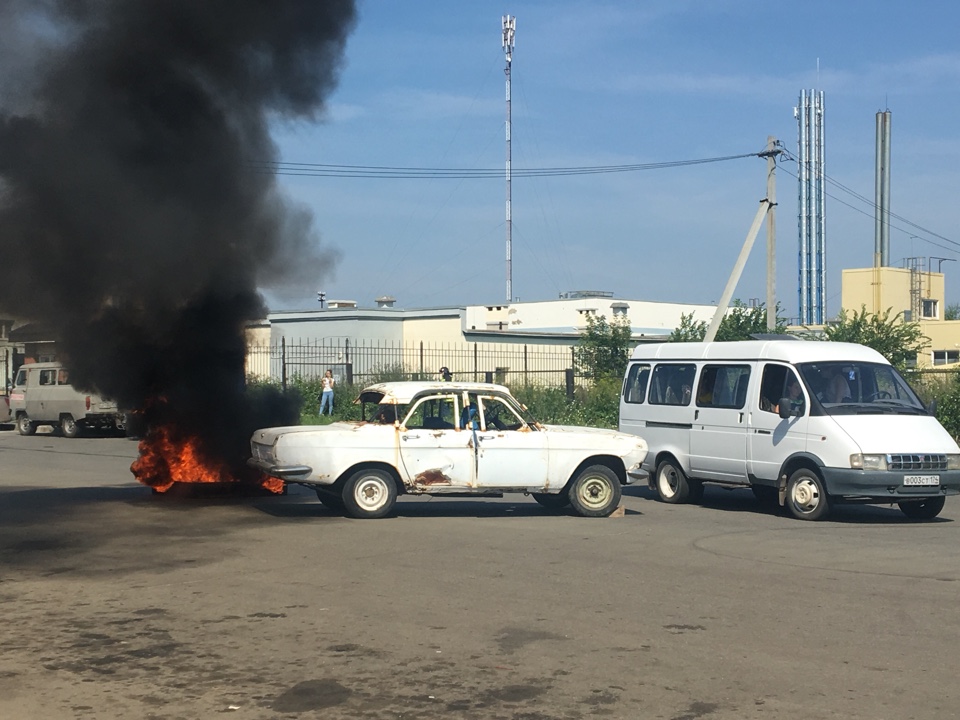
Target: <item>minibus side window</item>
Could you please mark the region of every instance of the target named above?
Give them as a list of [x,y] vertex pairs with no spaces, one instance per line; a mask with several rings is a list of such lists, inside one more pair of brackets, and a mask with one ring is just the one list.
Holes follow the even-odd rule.
[[45,386],[48,385],[56,385],[56,371],[52,370],[42,370],[40,374],[39,385]]
[[745,405],[750,373],[749,365],[706,365],[702,371],[696,397],[698,407],[710,407],[736,409],[742,409]]
[[624,400],[628,403],[639,404],[644,402],[645,397],[650,374],[650,364],[634,364],[629,369],[624,388]]
[[[786,398],[791,398],[798,409],[803,413],[805,405],[802,385],[796,373],[791,369],[785,366],[770,364],[764,367],[759,402],[760,410],[772,413],[778,413],[781,399]],[[793,399],[789,388],[795,383],[800,388],[798,397]]]
[[650,404],[686,406],[690,403],[693,383],[696,368],[694,364],[683,363],[685,364],[659,364],[653,369],[649,399]]

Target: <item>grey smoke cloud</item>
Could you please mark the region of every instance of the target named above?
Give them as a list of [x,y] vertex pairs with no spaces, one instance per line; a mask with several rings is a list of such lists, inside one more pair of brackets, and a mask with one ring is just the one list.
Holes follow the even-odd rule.
[[251,161],[274,160],[278,154],[268,131],[272,120],[316,120],[336,80],[356,11],[351,0],[0,0],[0,245],[5,273],[0,288],[0,310],[46,324],[59,330],[79,381],[134,407],[159,393],[179,402],[178,423],[208,423],[224,412],[250,413],[236,392],[236,372],[242,373],[242,326],[265,312],[257,288],[305,279],[320,280],[333,269],[337,254],[323,246],[308,211],[291,205],[278,189],[274,175],[251,170]]

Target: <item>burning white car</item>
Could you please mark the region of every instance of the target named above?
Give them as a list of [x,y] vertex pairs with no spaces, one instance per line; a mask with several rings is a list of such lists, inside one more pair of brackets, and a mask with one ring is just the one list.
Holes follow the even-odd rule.
[[356,401],[362,404],[362,421],[338,422],[324,426],[292,426],[257,430],[252,437],[250,464],[272,477],[314,487],[322,504],[357,518],[381,518],[393,510],[398,494],[500,497],[504,493],[530,493],[539,504],[555,510],[569,505],[581,516],[601,517],[610,515],[619,505],[622,485],[647,477],[639,467],[648,452],[644,439],[607,429],[543,425],[532,419],[504,386],[486,383],[390,382],[367,387]]

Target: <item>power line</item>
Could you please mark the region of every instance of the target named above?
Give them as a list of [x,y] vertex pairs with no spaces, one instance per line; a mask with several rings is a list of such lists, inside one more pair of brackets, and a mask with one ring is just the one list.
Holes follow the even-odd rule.
[[[251,161],[247,164],[255,171],[287,176],[293,176],[388,179],[503,179],[504,168],[464,168],[373,166],[269,161]],[[602,174],[632,172],[708,164],[759,156],[757,152],[734,155],[708,158],[649,163],[571,167],[519,168],[512,169],[512,175],[522,177],[546,177]]]
[[[887,211],[888,216],[897,220],[919,231],[960,248],[960,242],[951,239],[928,229],[900,215]],[[829,183],[855,198],[868,206],[875,212],[878,208],[875,202],[827,175],[823,173],[823,178]],[[841,200],[834,195],[827,193],[827,196],[854,210],[870,217],[868,213]],[[946,247],[926,238],[921,238],[926,242],[937,247],[954,252],[958,252],[958,250]],[[784,149],[784,156],[788,159],[798,163],[796,156]],[[888,222],[889,226],[908,235],[912,232]],[[797,177],[788,171],[784,171],[790,176]]]

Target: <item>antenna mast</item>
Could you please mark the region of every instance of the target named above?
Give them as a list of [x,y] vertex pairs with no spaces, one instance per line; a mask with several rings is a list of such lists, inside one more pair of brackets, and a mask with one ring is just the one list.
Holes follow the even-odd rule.
[[506,60],[505,72],[506,82],[506,227],[506,300],[509,305],[513,297],[512,286],[512,208],[511,171],[511,72],[512,54],[514,47],[515,23],[515,16],[506,15],[502,17],[502,43]]

